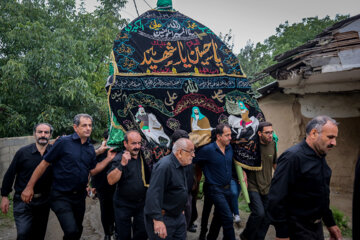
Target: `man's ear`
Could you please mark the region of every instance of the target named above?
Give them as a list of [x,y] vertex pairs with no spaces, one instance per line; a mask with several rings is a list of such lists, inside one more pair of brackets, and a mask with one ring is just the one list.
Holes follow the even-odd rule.
[[311,138],[316,138],[318,134],[318,133],[317,129],[313,129],[309,132],[311,133],[309,134]]

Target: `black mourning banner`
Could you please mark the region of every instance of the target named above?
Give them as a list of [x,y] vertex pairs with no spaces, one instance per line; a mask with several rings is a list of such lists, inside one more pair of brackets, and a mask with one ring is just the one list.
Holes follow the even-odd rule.
[[258,149],[257,128],[260,121],[264,121],[264,117],[255,99],[251,93],[251,86],[242,70],[236,57],[231,51],[210,29],[196,21],[176,11],[164,11],[150,10],[134,20],[121,30],[114,42],[112,54],[112,73],[107,82],[110,123],[110,136],[108,144],[119,145],[123,139],[124,132],[134,128],[143,134],[145,155],[151,155],[158,159],[169,152],[171,134],[178,129],[186,130],[197,148],[211,142],[211,132],[220,123],[228,123],[232,130],[235,158],[244,168],[255,169],[260,167]]

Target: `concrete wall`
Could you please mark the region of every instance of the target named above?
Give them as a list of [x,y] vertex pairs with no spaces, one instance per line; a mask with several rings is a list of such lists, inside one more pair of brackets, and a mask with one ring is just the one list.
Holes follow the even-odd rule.
[[3,177],[9,166],[17,150],[23,146],[27,145],[31,143],[35,142],[35,140],[33,136],[26,136],[24,137],[0,138],[0,186],[1,186],[3,178]]
[[[305,117],[301,110],[305,107],[301,105],[304,97],[297,95],[289,95],[278,92],[259,99],[259,104],[265,116],[267,121],[272,122],[274,129],[279,137],[279,155],[289,147],[302,140],[305,136],[305,127],[307,123],[312,117],[321,114],[326,114],[334,118],[340,123],[339,128],[339,135],[337,141],[337,147],[329,152],[327,159],[328,164],[332,170],[331,187],[334,190],[340,192],[353,192],[354,170],[356,161],[360,153],[360,116],[340,118],[335,109],[330,112],[323,112],[314,111],[318,108],[320,101],[323,105],[325,103],[319,100],[325,97],[321,94],[311,97],[314,108],[305,110],[307,113],[312,112],[313,116]],[[326,94],[327,97],[331,96],[335,101],[346,103],[348,99],[344,96],[337,94]],[[312,106],[307,99],[307,106]],[[360,99],[360,94],[358,94],[357,99]],[[346,104],[347,108],[350,105]],[[343,108],[338,110],[343,111]]]

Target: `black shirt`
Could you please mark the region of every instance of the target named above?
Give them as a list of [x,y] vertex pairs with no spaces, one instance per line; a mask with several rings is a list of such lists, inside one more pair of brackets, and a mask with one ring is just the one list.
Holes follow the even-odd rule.
[[185,208],[188,195],[187,178],[185,168],[182,166],[173,153],[169,154],[161,159],[154,165],[150,181],[150,185],[147,193],[144,211],[144,214],[153,219],[163,221],[161,210],[165,210],[166,214],[172,216],[179,216]]
[[[15,177],[16,177],[14,188],[16,194],[21,194],[25,188],[32,175],[34,170],[43,159],[40,153],[37,148],[35,143],[28,145],[21,148],[17,151],[5,175],[2,183],[1,196],[8,196],[12,189]],[[51,187],[52,179],[51,167],[49,167],[42,176],[37,182],[34,187],[34,193],[45,193],[49,192]],[[45,153],[50,149],[51,145],[48,145],[45,151]]]
[[[97,193],[98,192],[102,192],[113,191],[115,190],[115,185],[110,185],[107,180],[107,173],[110,168],[111,168],[111,164],[108,164],[103,170],[91,178],[92,187],[96,188]],[[104,152],[96,157],[96,162],[99,163],[103,161],[107,156],[107,152]]]
[[271,221],[275,224],[277,237],[285,238],[288,237],[288,227],[287,223],[290,218],[293,221],[304,221],[309,222],[322,218],[326,226],[330,227],[335,225],[332,213],[329,207],[329,195],[330,191],[329,187],[331,174],[331,170],[327,164],[324,157],[319,157],[315,152],[304,140],[300,143],[290,148],[281,155],[278,160],[278,164],[271,183],[270,191],[268,197],[268,215]]
[[[120,179],[116,185],[116,190],[114,194],[114,201],[119,202],[125,203],[131,201],[140,202],[144,202],[147,189],[145,179],[142,177],[146,175],[142,171],[142,164],[144,167],[144,171],[147,166],[141,159],[139,154],[137,159],[133,159],[129,160],[127,165],[122,167],[122,174]],[[111,167],[108,172],[109,173],[116,168],[121,164],[122,153],[118,153],[114,158],[111,163]]]
[[199,163],[203,165],[203,172],[205,176],[205,181],[210,184],[221,186],[224,186],[230,184],[232,177],[233,151],[231,145],[227,145],[225,148],[225,154],[221,151],[216,141],[211,143],[204,146],[196,151],[195,156],[193,159],[193,163]]
[[74,134],[62,137],[57,140],[49,152],[44,156],[44,160],[52,164],[53,166],[53,184],[52,186],[53,190],[65,192],[68,191],[74,191],[85,190],[88,180],[90,170],[96,167],[96,156],[94,148],[89,139],[82,145],[81,140],[77,133]]

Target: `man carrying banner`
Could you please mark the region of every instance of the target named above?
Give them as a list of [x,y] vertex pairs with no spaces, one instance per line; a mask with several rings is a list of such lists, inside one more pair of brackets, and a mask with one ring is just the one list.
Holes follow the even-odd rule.
[[268,122],[260,122],[257,132],[259,137],[262,169],[259,171],[246,171],[247,175],[247,179],[250,202],[249,206],[251,210],[251,212],[244,230],[240,235],[240,240],[254,240],[265,239],[266,234],[269,227],[269,222],[265,214],[265,212],[267,205],[267,197],[270,187],[272,176],[272,171],[276,166],[277,153],[275,144],[273,140],[273,131],[272,124]]
[[30,203],[36,195],[34,193],[34,187],[37,182],[51,164],[53,171],[53,179],[50,197],[51,208],[55,213],[64,232],[64,239],[80,239],[83,229],[82,224],[85,212],[85,200],[87,193],[86,189],[89,179],[89,174],[94,175],[103,170],[115,155],[115,152],[109,151],[106,159],[100,163],[96,163],[95,157],[95,151],[93,146],[90,142],[90,137],[92,130],[93,118],[87,114],[79,114],[74,117],[73,126],[75,132],[71,135],[60,137],[49,151],[44,155],[43,159],[34,171],[26,187],[20,196],[25,203]]
[[233,151],[230,145],[231,137],[231,130],[229,125],[225,124],[220,124],[215,128],[216,141],[209,144],[199,149],[196,153],[196,158],[194,158],[194,163],[203,163],[203,170],[205,177],[204,191],[205,195],[211,199],[214,204],[215,208],[214,218],[209,231],[207,238],[209,240],[217,239],[220,227],[222,226],[223,228],[224,239],[235,240],[235,234],[233,226],[233,218],[231,208],[231,194],[230,185],[232,177],[232,165]]
[[[114,196],[115,226],[118,240],[139,239],[137,240],[147,239],[147,235],[144,223],[144,208],[146,193],[150,176],[150,169],[143,157],[141,151],[142,138],[139,132],[135,130],[127,131],[124,137],[124,143],[125,151],[118,153],[111,163],[112,165],[107,175],[108,183],[111,185],[117,184]],[[133,229],[133,235],[131,232]]]

